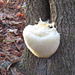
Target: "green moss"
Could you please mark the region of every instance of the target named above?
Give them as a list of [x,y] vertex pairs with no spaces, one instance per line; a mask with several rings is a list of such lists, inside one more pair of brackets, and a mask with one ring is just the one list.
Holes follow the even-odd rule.
[[5,40],[2,41],[5,42]]
[[25,65],[23,64],[19,64],[19,66],[21,69],[25,69]]
[[27,57],[28,55],[28,47],[24,53]]
[[14,40],[11,40],[11,42],[14,42]]
[[70,34],[69,37],[69,38],[73,38],[74,36],[74,34]]
[[29,74],[34,75],[35,75],[35,73],[33,71]]

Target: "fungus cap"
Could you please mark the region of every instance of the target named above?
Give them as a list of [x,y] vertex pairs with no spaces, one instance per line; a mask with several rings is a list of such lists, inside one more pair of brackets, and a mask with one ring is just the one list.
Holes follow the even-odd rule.
[[35,56],[40,57],[48,58],[49,57],[56,52],[57,48],[59,47],[60,41],[60,34],[59,34],[54,26],[54,22],[50,24],[49,22],[45,22],[41,20],[37,23],[39,24],[31,25],[29,25],[25,27],[23,31],[23,35],[25,42],[25,43],[28,48]]

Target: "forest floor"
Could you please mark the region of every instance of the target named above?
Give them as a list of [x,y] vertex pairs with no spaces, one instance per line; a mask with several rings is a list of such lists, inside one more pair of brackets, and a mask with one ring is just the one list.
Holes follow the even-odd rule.
[[17,70],[16,66],[12,67],[12,65],[13,65],[19,61],[21,57],[23,52],[24,52],[24,42],[22,34],[23,30],[25,27],[25,15],[26,11],[25,0],[10,0],[7,2],[8,1],[4,1],[0,0],[0,75],[24,75],[18,70]]

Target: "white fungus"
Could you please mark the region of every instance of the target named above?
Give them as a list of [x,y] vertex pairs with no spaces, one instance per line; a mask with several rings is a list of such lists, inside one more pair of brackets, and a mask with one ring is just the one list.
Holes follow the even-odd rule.
[[31,52],[36,56],[42,58],[40,57],[47,58],[51,56],[51,55],[55,53],[59,46],[60,42],[60,34],[59,34],[54,26],[54,21],[53,23],[49,23],[48,21],[45,22],[40,19],[40,22],[39,20],[38,24],[33,25],[29,25],[24,28],[23,35],[25,42],[26,45]]

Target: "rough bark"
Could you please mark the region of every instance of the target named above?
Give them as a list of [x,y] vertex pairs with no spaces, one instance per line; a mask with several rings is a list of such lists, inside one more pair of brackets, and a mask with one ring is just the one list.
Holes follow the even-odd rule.
[[[57,16],[56,19],[57,26],[59,31],[61,35],[61,41],[60,46],[56,53],[54,54],[56,55],[51,56],[53,57],[47,60],[48,64],[51,63],[50,66],[51,67],[48,67],[47,71],[47,75],[74,75],[75,73],[75,67],[74,69],[75,65],[75,60],[74,62],[75,58],[75,45],[74,47],[75,43],[75,36],[74,38],[75,34],[74,35],[75,31],[75,21],[74,23],[75,16],[74,18],[75,14],[74,12],[75,4],[74,6],[75,2],[74,0],[55,0],[54,2],[56,9],[56,11],[57,15],[55,16]],[[54,19],[52,18],[51,18],[52,20]],[[54,0],[49,0],[52,1]]]
[[74,18],[75,14],[74,10],[75,6],[75,1],[73,0],[26,0],[27,4],[26,2],[27,6],[26,18],[26,22],[27,26],[29,24],[33,24],[37,23],[37,22],[40,17],[44,20],[50,19],[50,21],[55,22],[58,30],[61,35],[61,41],[60,46],[55,54],[53,55],[49,58],[48,59],[40,58],[35,57],[29,50],[26,50],[24,55],[23,58],[23,62],[25,70],[25,73],[26,71],[28,75],[74,75],[75,73],[75,46],[74,47],[75,43],[75,17]]
[[27,25],[30,24],[34,24],[38,22],[39,18],[42,18],[42,20],[48,20],[50,17],[50,12],[49,1],[47,0],[40,0],[42,1],[38,0],[26,0],[27,8],[26,17],[26,21]]

